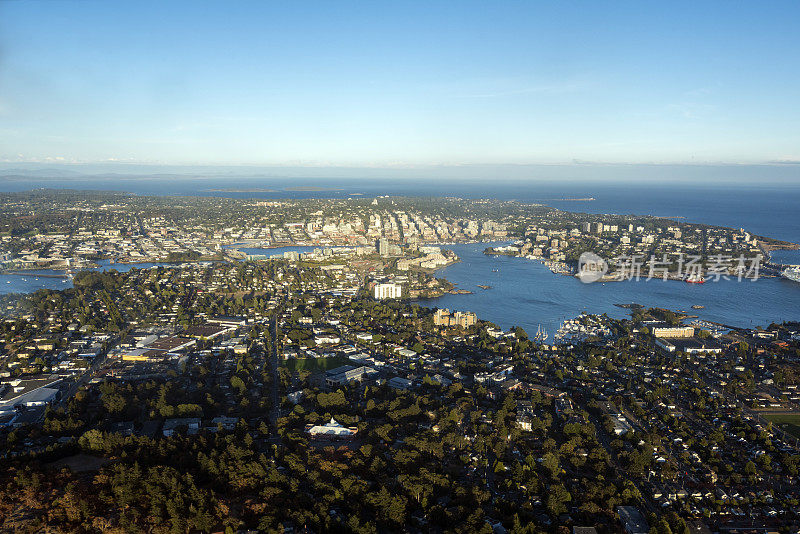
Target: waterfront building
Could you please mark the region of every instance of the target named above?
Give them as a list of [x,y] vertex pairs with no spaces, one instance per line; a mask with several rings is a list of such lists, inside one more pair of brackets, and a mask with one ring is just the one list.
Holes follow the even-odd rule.
[[663,323],[651,324],[650,329],[653,336],[657,338],[690,338],[694,336],[695,330],[693,326],[670,326]]

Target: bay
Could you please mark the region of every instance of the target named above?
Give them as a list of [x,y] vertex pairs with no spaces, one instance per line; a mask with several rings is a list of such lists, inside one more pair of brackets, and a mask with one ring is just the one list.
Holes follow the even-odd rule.
[[[506,328],[517,324],[533,334],[539,324],[553,334],[562,320],[574,317],[583,311],[623,318],[628,312],[613,304],[637,302],[644,305],[691,311],[703,319],[743,327],[768,324],[774,321],[800,320],[800,284],[783,279],[761,279],[756,282],[723,282],[698,285],[667,281],[636,281],[586,285],[574,278],[555,275],[538,262],[517,258],[485,256],[482,252],[486,244],[449,245],[463,261],[440,270],[438,274],[475,293],[471,295],[449,295],[421,303],[427,306],[469,310]],[[459,196],[465,198],[494,198],[542,203],[564,210],[591,213],[646,214],[676,218],[680,221],[744,228],[752,233],[800,243],[800,184],[791,183],[766,185],[750,184],[704,185],[642,182],[632,183],[485,181],[481,182],[349,180],[308,181],[335,187],[336,191],[294,191],[237,193],[199,192],[204,195],[240,198],[347,198],[358,191],[365,197],[381,194],[416,196]],[[72,285],[59,279],[32,276],[0,275],[0,293],[31,292],[41,287],[57,289]],[[148,189],[148,182],[66,183],[47,182],[47,186],[69,188],[78,185],[94,189],[138,189],[139,194],[156,193]],[[162,194],[198,194],[198,183],[185,180],[172,183],[158,190]],[[772,259],[780,263],[800,264],[800,251],[775,251]],[[288,250],[309,251],[312,247],[281,247],[272,249],[242,248],[245,253],[273,255]],[[243,180],[242,185],[275,186],[276,180]],[[154,264],[117,264],[112,267],[122,271],[134,267],[148,267]],[[476,284],[492,285],[490,290],[480,290]],[[706,306],[704,310],[690,310],[693,304]]]
[[[63,270],[39,269],[33,270],[19,271],[19,274],[0,274],[0,294],[18,293],[23,294],[32,293],[40,289],[62,290],[73,287],[72,281]],[[84,270],[100,271],[115,270],[125,272],[135,268],[144,269],[160,266],[178,266],[178,263],[153,263],[149,262],[133,263],[112,263],[108,260],[100,260],[95,262],[99,267]]]
[[[490,243],[448,245],[461,258],[461,262],[440,269],[435,273],[456,284],[459,289],[471,290],[473,294],[447,295],[437,298],[418,301],[421,306],[475,312],[479,318],[493,322],[505,329],[515,326],[523,327],[531,336],[541,326],[552,336],[564,320],[574,318],[583,312],[621,318],[628,316],[628,310],[614,305],[636,303],[646,306],[686,311],[702,319],[738,327],[751,327],[789,320],[800,320],[800,284],[781,278],[761,278],[755,281],[709,281],[704,284],[689,284],[679,281],[645,280],[584,284],[575,277],[555,274],[538,261],[506,256],[489,256],[482,253]],[[701,310],[690,309],[692,305],[706,306]],[[478,288],[478,284],[493,286],[486,290]]]

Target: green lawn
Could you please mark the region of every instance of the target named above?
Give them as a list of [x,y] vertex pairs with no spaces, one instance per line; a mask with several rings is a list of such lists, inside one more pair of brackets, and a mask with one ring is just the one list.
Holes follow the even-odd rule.
[[764,414],[763,417],[767,420],[772,422],[788,433],[799,438],[800,438],[800,414]]
[[311,372],[326,371],[350,363],[348,359],[343,357],[331,357],[327,358],[296,358],[283,361],[281,365],[286,367],[289,371],[294,372],[302,370],[307,370]]

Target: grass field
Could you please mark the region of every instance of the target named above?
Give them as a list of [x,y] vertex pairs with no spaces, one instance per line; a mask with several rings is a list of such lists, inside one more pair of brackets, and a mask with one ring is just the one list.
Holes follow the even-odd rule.
[[763,416],[766,420],[770,421],[788,433],[796,437],[800,438],[800,413],[796,414],[764,414]]
[[81,473],[98,470],[111,460],[104,458],[100,458],[93,456],[81,454],[67,457],[50,464],[49,465],[58,469],[65,467],[67,467],[74,472]]
[[327,358],[295,358],[282,361],[281,365],[286,367],[289,371],[294,372],[302,370],[307,370],[312,372],[326,371],[349,363],[348,358],[338,357],[331,357]]

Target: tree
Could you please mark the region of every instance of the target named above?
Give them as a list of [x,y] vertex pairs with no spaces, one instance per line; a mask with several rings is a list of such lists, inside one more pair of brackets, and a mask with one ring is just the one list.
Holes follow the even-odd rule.
[[546,500],[546,507],[551,516],[556,516],[567,511],[565,504],[571,500],[571,495],[562,484],[555,484],[550,486],[547,499]]
[[547,469],[551,477],[557,478],[560,472],[560,466],[558,457],[552,452],[548,452],[543,455],[542,460],[542,466]]
[[238,391],[239,394],[243,396],[247,392],[247,388],[243,380],[237,375],[235,375],[230,378],[230,383],[233,388]]
[[753,461],[749,461],[745,464],[744,471],[745,475],[752,477],[756,475],[757,473],[757,469],[756,465]]

